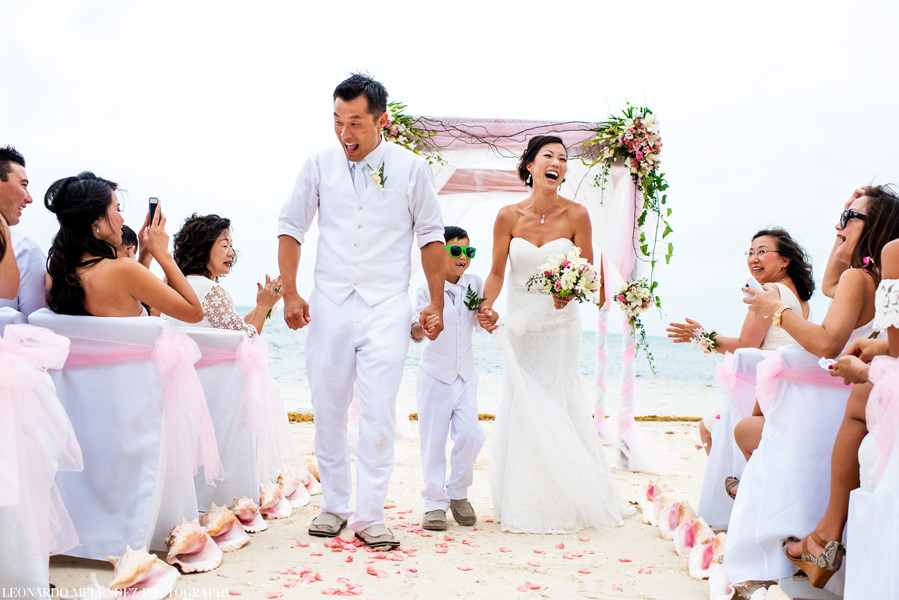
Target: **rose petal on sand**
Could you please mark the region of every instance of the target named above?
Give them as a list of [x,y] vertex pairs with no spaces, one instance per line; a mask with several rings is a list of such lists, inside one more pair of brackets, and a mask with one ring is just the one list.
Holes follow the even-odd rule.
[[617,584],[613,584],[610,588],[614,591],[621,591],[622,589],[622,587],[621,586]]
[[582,542],[589,542],[591,541],[590,538],[584,537],[579,536],[577,539]]
[[457,567],[457,569],[461,571],[471,571],[472,569],[472,567],[467,565],[462,565]]
[[541,586],[535,583],[529,581],[525,581],[525,586],[530,589],[532,590],[536,590],[541,589]]
[[296,541],[296,546],[299,547],[308,547],[311,545],[308,543],[306,543],[299,540]]
[[452,537],[447,535],[444,535],[442,539],[446,541],[455,541],[455,538]]
[[446,548],[437,548],[435,553],[439,553],[444,554],[448,553],[448,549]]
[[578,569],[578,571],[577,572],[581,574],[590,574],[591,572],[591,570],[590,569],[582,568],[583,569]]
[[539,567],[542,565],[538,562],[534,561],[531,561],[527,562],[528,565],[534,567]]
[[564,543],[560,543],[555,546],[558,549],[564,549],[565,547]]
[[511,552],[511,549],[510,549],[506,547],[500,547],[499,550],[500,552],[507,553]]
[[537,554],[542,554],[544,551],[538,549],[534,549],[533,552]]
[[284,594],[282,592],[270,591],[265,593],[265,598],[270,600],[272,599],[279,598],[283,597]]
[[628,558],[618,558],[618,561],[623,563],[627,563],[632,562],[632,559]]
[[348,555],[345,560],[346,563],[350,563],[353,562],[354,559],[352,555]]
[[241,591],[229,589],[227,593],[231,596],[237,596],[241,595]]
[[638,574],[652,574],[653,572],[651,568],[641,568],[638,570]]

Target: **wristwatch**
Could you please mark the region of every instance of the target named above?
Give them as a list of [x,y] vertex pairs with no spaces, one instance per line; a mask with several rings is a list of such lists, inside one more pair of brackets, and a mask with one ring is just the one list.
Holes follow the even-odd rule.
[[772,323],[778,327],[782,327],[781,323],[783,315],[786,310],[791,310],[791,307],[786,305],[782,305],[775,311],[772,317]]

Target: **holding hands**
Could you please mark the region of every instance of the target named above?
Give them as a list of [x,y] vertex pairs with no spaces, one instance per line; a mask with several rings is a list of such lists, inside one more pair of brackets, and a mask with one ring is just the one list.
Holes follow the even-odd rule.
[[443,329],[442,314],[442,306],[439,310],[434,304],[429,304],[420,314],[419,322],[423,330],[425,336],[430,340],[435,340]]
[[493,310],[491,305],[483,304],[479,307],[478,314],[478,322],[480,326],[488,332],[491,332],[498,328],[497,322],[499,315]]

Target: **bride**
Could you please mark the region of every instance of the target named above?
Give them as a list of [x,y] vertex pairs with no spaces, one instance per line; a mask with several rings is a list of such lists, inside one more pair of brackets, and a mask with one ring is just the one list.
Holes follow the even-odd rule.
[[[479,319],[484,329],[493,330],[504,357],[504,388],[490,449],[489,472],[495,509],[503,531],[535,533],[568,533],[591,527],[607,531],[622,523],[622,517],[633,513],[618,489],[604,458],[582,390],[579,357],[581,325],[578,307],[568,305],[572,297],[562,298],[526,290],[526,282],[551,255],[568,253],[575,246],[581,249],[581,256],[593,263],[591,222],[586,207],[557,195],[567,170],[567,150],[559,136],[537,136],[531,139],[519,165],[519,177],[533,190],[527,200],[501,208],[495,222],[492,267],[485,284],[485,299]],[[492,305],[503,286],[507,259],[511,263],[508,313],[495,327]]]

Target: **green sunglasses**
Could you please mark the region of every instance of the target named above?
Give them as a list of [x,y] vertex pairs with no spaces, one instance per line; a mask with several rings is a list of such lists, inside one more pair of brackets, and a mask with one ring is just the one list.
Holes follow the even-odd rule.
[[468,246],[450,245],[446,245],[444,248],[449,250],[451,256],[454,258],[460,257],[464,253],[467,258],[472,259],[475,257],[476,251],[475,247]]

